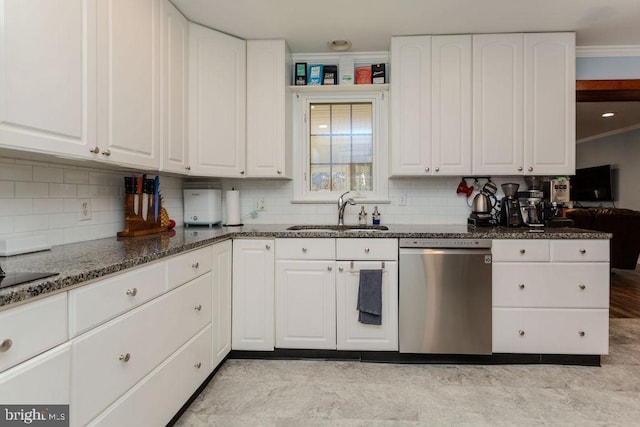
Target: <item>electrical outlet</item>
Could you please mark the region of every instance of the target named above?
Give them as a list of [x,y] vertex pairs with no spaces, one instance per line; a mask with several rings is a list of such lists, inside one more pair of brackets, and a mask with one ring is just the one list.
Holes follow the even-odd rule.
[[91,209],[91,203],[89,199],[81,199],[80,202],[80,221],[89,220],[90,220],[92,216]]
[[259,198],[261,199],[256,199],[255,208],[255,210],[260,211],[264,211],[265,209],[265,202],[263,198]]

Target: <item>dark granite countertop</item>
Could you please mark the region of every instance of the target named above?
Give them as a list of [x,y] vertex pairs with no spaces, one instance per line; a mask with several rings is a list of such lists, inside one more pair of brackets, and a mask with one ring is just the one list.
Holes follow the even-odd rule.
[[289,225],[255,225],[240,227],[179,227],[170,232],[131,238],[109,238],[56,246],[51,250],[9,257],[0,257],[0,264],[6,272],[59,272],[55,276],[11,287],[0,289],[0,310],[39,296],[65,291],[80,286],[107,275],[196,248],[232,238],[316,238],[327,237],[350,238],[466,238],[507,239],[611,239],[611,234],[571,228],[548,228],[541,232],[533,233],[524,228],[471,228],[464,225],[389,225],[387,231],[368,230],[332,231],[288,231]]

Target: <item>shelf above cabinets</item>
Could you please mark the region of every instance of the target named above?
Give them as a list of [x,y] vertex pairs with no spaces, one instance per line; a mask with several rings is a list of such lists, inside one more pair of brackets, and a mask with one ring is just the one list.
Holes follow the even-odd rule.
[[309,85],[289,86],[289,90],[292,92],[311,93],[340,92],[338,93],[354,93],[389,90],[389,84],[365,84],[363,85]]

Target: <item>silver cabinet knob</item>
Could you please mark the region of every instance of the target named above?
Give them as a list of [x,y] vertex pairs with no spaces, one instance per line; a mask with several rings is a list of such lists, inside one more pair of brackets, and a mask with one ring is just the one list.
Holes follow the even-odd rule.
[[524,249],[520,249],[520,254],[525,254],[526,252],[526,250]]
[[131,357],[130,353],[125,353],[127,354],[122,354],[119,356],[119,360],[125,362],[123,363],[127,363],[130,359]]
[[279,168],[277,171],[278,176],[279,175],[283,174],[282,173],[282,172]]
[[185,166],[185,168],[188,172],[189,171],[191,170],[191,166]]
[[129,289],[126,291],[126,295],[132,296],[136,296],[137,294],[137,288],[131,288],[133,289]]
[[518,333],[520,336],[524,336],[525,335],[525,331],[523,330],[519,330]]
[[586,254],[586,249],[581,249],[579,250],[580,254]]
[[268,245],[265,245],[266,250],[270,250],[270,245],[266,244]]
[[344,269],[343,267],[339,267],[338,269],[341,273],[342,271],[343,273]]
[[303,253],[306,253],[307,252],[307,248],[303,247],[302,250]]
[[523,169],[523,168],[521,165],[519,168],[518,166],[518,171],[522,171]]
[[245,171],[243,170],[239,172],[241,173],[239,174],[244,175],[245,173]]
[[0,345],[0,352],[5,352],[9,350],[12,346],[12,340],[8,338],[5,338]]
[[581,283],[581,284],[578,285],[579,289],[583,290],[587,287],[585,285]]
[[195,262],[197,263],[192,264],[192,268],[197,269],[199,268],[199,262]]
[[328,266],[327,269],[328,271],[332,271],[332,266]]
[[525,288],[525,284],[519,284],[519,289],[523,290]]
[[370,249],[368,248],[366,248],[364,249],[365,253],[369,253],[370,251]]
[[94,147],[89,149],[90,152],[94,154],[98,154],[100,151],[99,147],[98,146],[94,146]]
[[533,167],[528,167],[528,171],[531,172],[533,171]]
[[583,331],[579,331],[578,334],[580,337],[584,337],[585,336],[585,332]]
[[440,168],[438,167],[436,167],[435,170],[435,172],[439,172]]
[[107,156],[107,157],[110,156],[111,153],[109,149],[108,149],[104,151],[102,151],[102,155]]
[[194,364],[194,367],[198,369],[200,369],[202,365],[202,363],[200,362],[198,362]]
[[425,172],[429,172],[430,170],[429,166],[428,168],[427,166],[425,169]]
[[199,311],[203,310],[202,309],[202,305],[200,304],[196,305],[194,308],[194,310]]

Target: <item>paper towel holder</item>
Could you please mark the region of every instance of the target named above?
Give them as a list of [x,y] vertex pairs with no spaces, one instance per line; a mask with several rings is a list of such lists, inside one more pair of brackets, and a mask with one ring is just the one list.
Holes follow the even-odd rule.
[[[227,214],[226,216],[227,224],[224,224],[224,226],[229,227],[240,227],[244,225],[241,221],[240,206],[240,202],[239,191],[235,190],[233,186],[231,190],[227,190],[225,194],[225,202]],[[235,223],[230,224],[231,220],[230,219],[236,220]]]

